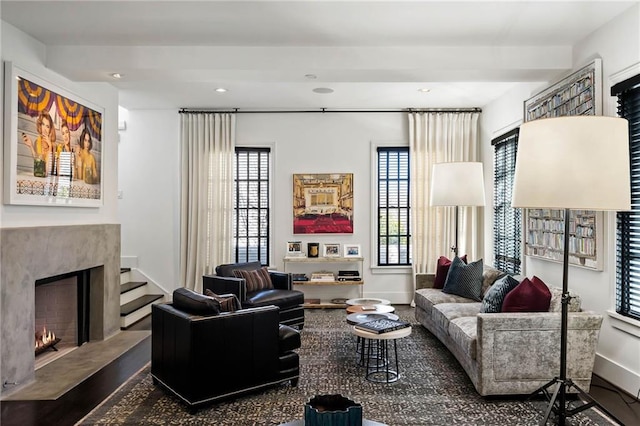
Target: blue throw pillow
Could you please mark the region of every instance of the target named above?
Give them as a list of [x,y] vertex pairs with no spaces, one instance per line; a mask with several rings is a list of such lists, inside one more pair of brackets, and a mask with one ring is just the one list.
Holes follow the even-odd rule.
[[443,290],[444,293],[453,294],[474,300],[478,302],[482,300],[482,283],[483,263],[482,259],[466,264],[457,256],[453,260],[446,278]]
[[503,302],[507,294],[516,287],[519,283],[516,279],[509,275],[505,275],[496,281],[487,291],[482,301],[482,305],[480,311],[482,313],[497,313],[501,312]]

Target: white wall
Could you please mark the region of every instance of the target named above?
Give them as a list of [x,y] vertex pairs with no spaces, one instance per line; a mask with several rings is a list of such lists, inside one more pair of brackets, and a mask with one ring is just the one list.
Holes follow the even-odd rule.
[[[640,338],[612,327],[612,321],[606,311],[615,311],[615,214],[605,213],[605,228],[604,232],[605,258],[604,270],[600,272],[577,267],[569,267],[569,288],[581,295],[583,308],[599,312],[605,316],[600,335],[594,372],[635,395],[640,387]],[[636,6],[631,12],[627,12],[592,34],[574,48],[573,69],[578,69],[597,57],[602,58],[603,70],[603,115],[616,115],[608,95],[610,89],[609,76],[640,61],[640,7]],[[531,91],[514,91],[484,107],[481,121],[483,142],[483,155],[488,177],[487,191],[492,191],[490,182],[493,169],[493,151],[489,139],[498,135],[493,132],[509,127],[522,118],[523,101],[542,88],[556,81],[551,81],[541,86],[531,85]],[[527,276],[536,275],[546,282],[558,286],[562,285],[562,264],[530,258],[525,259],[525,272]],[[487,211],[485,229],[492,229],[493,212]],[[491,258],[493,247],[490,241],[485,245],[486,258]],[[636,322],[635,328],[640,332],[640,323]]]
[[[314,113],[308,114],[240,114],[237,120],[237,140],[239,145],[250,145],[258,143],[275,143],[273,232],[274,255],[271,260],[276,268],[283,271],[286,241],[302,241],[305,248],[307,242],[332,243],[343,243],[361,244],[365,267],[363,273],[365,296],[386,298],[397,303],[409,303],[412,296],[409,271],[383,274],[371,267],[371,257],[375,242],[371,238],[371,229],[373,222],[371,180],[375,173],[371,160],[371,142],[392,142],[408,145],[408,125],[406,114],[396,113]],[[354,173],[354,234],[308,235],[293,234],[292,191],[292,175],[298,173],[328,173],[332,172]],[[325,298],[354,296],[353,289],[341,288],[332,289],[303,287],[306,295]]]
[[[169,292],[183,285],[179,281],[179,272],[180,152],[179,135],[180,125],[179,114],[176,110],[130,111],[121,109],[120,120],[126,122],[126,130],[120,130],[119,155],[119,192],[122,198],[118,199],[118,213],[121,224],[123,266],[134,266],[140,269],[149,279]],[[133,265],[124,265],[127,257],[137,258]]]
[[[103,206],[98,208],[83,208],[35,206],[0,205],[0,226],[5,227],[20,227],[50,225],[117,223],[116,196],[118,157],[117,132],[118,91],[112,86],[105,83],[74,83],[45,68],[45,50],[42,44],[9,24],[2,22],[2,61],[10,61],[36,76],[55,85],[79,97],[104,108],[103,125],[104,140],[103,145]],[[4,177],[0,174],[0,188],[4,188]],[[4,84],[1,89],[4,98]]]
[[[373,274],[370,268],[372,211],[371,188],[371,141],[396,141],[403,144],[408,144],[406,115],[398,113],[298,114],[270,114],[237,114],[237,144],[241,146],[272,146],[273,153],[272,267],[283,271],[286,241],[301,240],[305,249],[307,242],[361,244],[365,262],[365,295],[387,298],[397,303],[409,303],[411,296],[409,271],[392,274]],[[120,133],[120,188],[123,198],[119,200],[119,213],[122,224],[122,256],[138,256],[137,267],[156,283],[170,292],[183,284],[179,282],[179,115],[177,111],[155,110],[122,112],[128,128]],[[354,173],[354,235],[293,235],[292,198],[292,174],[297,173],[321,173],[326,172]],[[320,291],[324,298],[339,297],[346,291],[348,296],[355,295],[346,288],[332,290],[324,288]],[[314,297],[315,292],[307,287],[302,290]],[[144,161],[153,152],[153,161]]]

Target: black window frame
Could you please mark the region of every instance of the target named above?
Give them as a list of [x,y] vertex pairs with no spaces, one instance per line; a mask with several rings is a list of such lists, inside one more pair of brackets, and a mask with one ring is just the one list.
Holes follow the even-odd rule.
[[490,142],[494,148],[494,198],[493,202],[494,224],[494,245],[493,266],[505,272],[516,274],[522,273],[522,209],[511,207],[519,133],[519,127],[495,138]]
[[629,120],[629,144],[630,166],[631,202],[631,211],[617,212],[616,241],[616,313],[640,321],[640,247],[640,74],[613,85],[610,94],[617,97],[618,103],[618,116]]
[[[390,267],[400,267],[411,266],[411,206],[410,191],[411,175],[410,152],[409,147],[403,146],[379,146],[377,150],[376,160],[377,180],[377,194],[376,205],[377,211],[376,248],[377,266]],[[400,221],[404,222],[404,229],[399,221],[396,232],[391,233],[391,228],[389,219],[392,215],[391,212],[396,213]],[[396,262],[391,260],[389,247],[397,247],[398,258]],[[394,201],[389,195],[389,187],[398,187],[398,193]],[[390,167],[391,161],[395,161],[395,167]]]
[[[233,228],[233,251],[234,263],[243,262],[260,261],[261,265],[266,266],[270,265],[271,251],[271,227],[270,223],[271,209],[271,147],[235,147],[234,178],[234,205]],[[257,199],[249,199],[252,194],[250,187],[257,188]],[[255,159],[258,170],[250,170],[252,155]],[[241,227],[240,222],[243,217],[247,218],[247,227]],[[260,202],[261,197],[266,190],[266,201]],[[251,238],[258,243],[253,246],[248,242]],[[257,219],[257,223],[253,224],[249,223],[250,218]],[[241,161],[246,161],[246,166],[241,165]],[[247,244],[240,244],[244,238]],[[252,247],[258,250],[252,254]],[[245,211],[246,215],[241,215],[240,211]],[[243,200],[243,196],[247,200],[246,205]]]

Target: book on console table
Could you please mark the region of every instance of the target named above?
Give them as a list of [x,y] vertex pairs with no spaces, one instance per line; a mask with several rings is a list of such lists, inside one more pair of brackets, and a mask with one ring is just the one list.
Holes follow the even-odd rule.
[[358,324],[357,323],[354,327],[361,330],[373,333],[380,334],[389,332],[405,328],[410,327],[410,323],[404,321],[387,319],[379,319]]

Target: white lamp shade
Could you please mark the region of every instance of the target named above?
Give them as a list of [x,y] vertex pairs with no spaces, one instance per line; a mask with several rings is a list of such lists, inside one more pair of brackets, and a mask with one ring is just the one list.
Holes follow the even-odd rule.
[[484,181],[482,163],[478,162],[452,162],[448,163],[437,163],[433,165],[432,170],[430,198],[430,204],[433,206],[484,206],[485,202]]
[[536,120],[524,124],[520,127],[512,199],[512,207],[600,210],[614,210],[618,211],[630,209],[630,178],[628,124],[626,119],[600,116],[571,116]]

